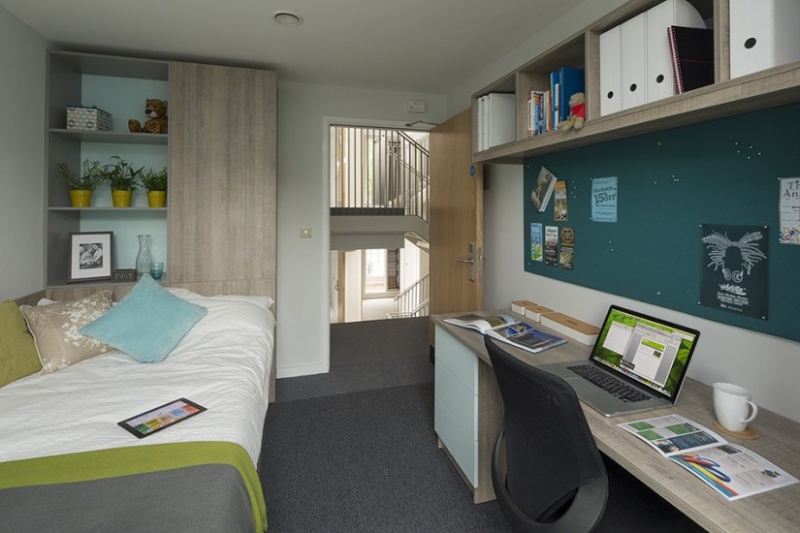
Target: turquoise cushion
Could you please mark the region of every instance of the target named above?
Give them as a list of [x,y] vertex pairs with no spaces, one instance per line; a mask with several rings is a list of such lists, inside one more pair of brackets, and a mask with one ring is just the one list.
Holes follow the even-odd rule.
[[175,296],[162,287],[148,274],[144,274],[142,278],[124,298],[100,318],[81,328],[80,333],[100,340],[131,356],[139,362],[159,362],[164,360],[186,334],[207,312],[206,308],[189,302]]

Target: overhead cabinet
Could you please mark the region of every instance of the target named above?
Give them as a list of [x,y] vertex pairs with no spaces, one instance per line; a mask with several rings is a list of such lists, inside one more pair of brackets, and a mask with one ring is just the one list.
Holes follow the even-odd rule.
[[[599,143],[800,101],[800,39],[796,30],[786,28],[800,20],[800,2],[792,0],[632,0],[472,96],[475,132],[473,159],[477,162],[521,163],[527,157]],[[556,129],[540,135],[531,135],[529,129],[530,91],[547,91],[550,87],[550,73],[565,66],[585,69],[586,120],[582,129],[562,131]],[[664,55],[669,49],[666,29],[673,25],[713,29],[713,83],[676,95],[671,58]],[[516,93],[516,140],[482,150],[478,141],[481,135],[477,101],[485,95],[494,92]],[[760,57],[751,60],[742,50],[749,34],[762,32],[748,43]]]

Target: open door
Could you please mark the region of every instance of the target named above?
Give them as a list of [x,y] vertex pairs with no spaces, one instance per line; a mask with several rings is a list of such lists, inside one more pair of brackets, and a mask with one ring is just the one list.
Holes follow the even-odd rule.
[[[483,308],[483,180],[482,165],[472,163],[472,110],[467,109],[432,130],[430,140],[430,306],[431,314],[479,310]],[[431,324],[430,341],[433,346],[433,325]]]

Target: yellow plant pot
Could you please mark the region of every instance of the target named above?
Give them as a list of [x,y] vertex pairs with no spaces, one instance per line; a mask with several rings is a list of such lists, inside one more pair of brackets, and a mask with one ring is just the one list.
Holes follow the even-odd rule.
[[147,194],[149,207],[153,208],[156,207],[165,207],[166,203],[166,191],[149,191]]
[[72,207],[89,207],[91,203],[92,194],[92,190],[70,190],[71,203]]
[[112,193],[112,201],[114,207],[130,207],[133,191],[121,190],[113,190]]

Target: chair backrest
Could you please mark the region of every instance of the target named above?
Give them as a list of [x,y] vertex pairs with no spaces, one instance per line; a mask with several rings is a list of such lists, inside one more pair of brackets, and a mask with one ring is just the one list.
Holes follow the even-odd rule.
[[486,335],[485,342],[505,407],[504,422],[506,461],[506,488],[514,503],[530,520],[544,523],[556,521],[565,513],[582,487],[591,483],[601,487],[597,492],[602,493],[601,501],[594,505],[598,514],[597,521],[602,516],[607,495],[607,483],[604,465],[575,392],[564,380],[511,356]]

